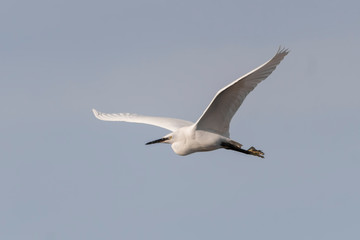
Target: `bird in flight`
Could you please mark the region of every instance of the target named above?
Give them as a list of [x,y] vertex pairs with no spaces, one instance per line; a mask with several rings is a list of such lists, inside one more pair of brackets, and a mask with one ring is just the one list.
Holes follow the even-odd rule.
[[157,126],[171,131],[172,132],[159,139],[146,143],[146,145],[158,143],[169,143],[175,153],[182,156],[197,152],[206,151],[210,151],[222,148],[237,151],[242,153],[264,158],[264,153],[251,146],[248,150],[242,148],[242,144],[230,139],[229,129],[230,121],[248,94],[262,81],[270,75],[289,52],[288,49],[280,48],[274,57],[262,65],[239,78],[223,88],[219,90],[199,119],[195,123],[188,121],[179,119],[160,117],[146,116],[128,113],[102,113],[92,109],[96,118],[106,121],[120,121],[147,124]]

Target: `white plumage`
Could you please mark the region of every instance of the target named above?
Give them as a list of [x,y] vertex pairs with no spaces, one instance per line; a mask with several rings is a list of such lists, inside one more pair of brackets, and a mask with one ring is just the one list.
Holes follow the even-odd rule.
[[108,113],[110,114],[98,112],[94,109],[93,108],[93,112],[96,117],[101,120],[108,121],[119,121],[137,123],[147,124],[156,126],[167,129],[171,131],[175,131],[178,129],[183,127],[192,125],[193,123],[185,120],[170,118],[161,117],[145,116],[136,114],[126,113]]
[[261,157],[263,157],[264,153],[252,147],[247,150],[240,148],[243,146],[229,138],[229,126],[232,118],[246,97],[258,84],[269,76],[288,53],[288,49],[279,49],[275,56],[262,65],[234,81],[219,91],[218,92],[196,123],[193,123],[185,120],[170,118],[156,117],[125,113],[109,114],[99,112],[93,109],[94,114],[98,119],[106,121],[119,121],[148,124],[168,129],[171,133],[160,139],[147,143],[150,144],[163,142],[172,144],[172,148],[176,154],[183,155],[201,151],[209,151],[221,148],[229,149]]

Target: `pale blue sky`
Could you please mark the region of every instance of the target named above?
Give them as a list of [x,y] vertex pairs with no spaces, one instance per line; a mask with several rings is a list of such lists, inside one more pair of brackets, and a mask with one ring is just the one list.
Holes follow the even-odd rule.
[[[360,137],[360,83],[358,75],[360,48],[360,4],[356,1],[176,1],[5,1],[0,2],[0,105],[1,109],[0,140],[1,151],[0,172],[0,239],[14,240],[27,239],[284,239],[360,239],[359,149]],[[169,145],[144,146],[146,142],[164,136],[167,130],[144,125],[104,122],[94,119],[91,108],[106,112],[125,112],[181,118],[192,121],[197,119],[219,89],[271,58],[280,45],[291,49],[290,53],[272,75],[250,94],[234,118],[231,127],[231,137],[247,147],[253,145],[266,153],[264,160],[235,152],[223,150],[180,157],[174,154]]]

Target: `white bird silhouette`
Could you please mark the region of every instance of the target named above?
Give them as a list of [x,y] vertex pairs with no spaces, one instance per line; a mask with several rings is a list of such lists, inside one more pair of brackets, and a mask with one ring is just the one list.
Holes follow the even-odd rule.
[[153,125],[170,130],[171,133],[159,139],[146,143],[146,145],[157,143],[169,143],[176,154],[181,155],[187,155],[195,152],[215,150],[221,148],[229,149],[263,158],[265,153],[252,147],[246,150],[242,148],[241,144],[229,138],[229,126],[232,118],[246,97],[258,84],[269,76],[274,71],[277,66],[290,51],[280,47],[274,57],[262,65],[241,77],[225,87],[220,89],[199,119],[194,123],[185,120],[170,118],[148,116],[126,113],[108,114],[99,112],[93,109],[93,112],[96,118],[106,121],[119,121],[148,124]]

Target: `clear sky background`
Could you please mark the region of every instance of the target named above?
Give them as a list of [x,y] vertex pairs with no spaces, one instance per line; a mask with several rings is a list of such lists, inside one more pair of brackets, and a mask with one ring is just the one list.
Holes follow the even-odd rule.
[[[5,1],[0,2],[0,105],[1,109],[0,140],[0,239],[12,240],[29,239],[190,239],[360,239],[360,155],[360,81],[359,77],[360,33],[360,1],[256,1],[252,0],[238,1],[93,1],[89,0],[53,1]],[[195,122],[219,89],[271,58],[281,44],[292,51],[274,72],[250,94],[233,119],[231,127],[231,137],[246,147],[254,146],[265,151],[265,160],[231,151],[220,150],[181,157],[174,154],[169,145],[162,144],[147,146],[143,144],[168,134],[166,130],[146,125],[98,121],[91,113],[92,107],[104,112],[126,112],[180,118]]]

